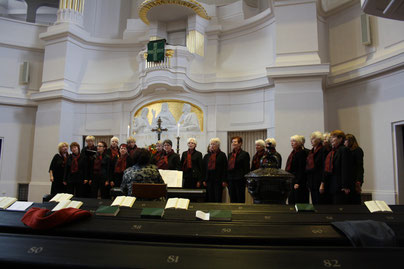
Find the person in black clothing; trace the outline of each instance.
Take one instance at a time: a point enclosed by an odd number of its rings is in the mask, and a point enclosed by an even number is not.
[[[323,203],[323,195],[320,194],[320,187],[324,188],[324,161],[326,156],[322,142],[323,142],[323,134],[318,131],[311,133],[311,140],[312,148],[307,155],[306,164],[307,181],[307,185],[310,191],[312,202],[314,204],[318,204]]]
[[[343,145],[345,138],[345,133],[339,130],[335,130],[330,134],[331,138],[331,142],[332,150],[328,154],[325,161],[325,165],[326,185],[328,185],[331,200],[333,204],[350,204],[350,192],[353,191],[354,185],[352,174],[352,161],[351,154],[348,148]]]
[[[176,170],[181,171],[181,169],[180,158],[178,154],[176,154],[172,148],[172,141],[168,139],[163,142],[163,144],[164,152],[157,164],[158,169],[171,170]]]
[[[119,157],[119,149],[120,151],[118,144],[119,146],[119,138],[117,137],[112,137],[110,141],[111,143],[110,147],[106,150],[106,154],[110,157],[111,160],[113,160],[117,157]]]
[[[204,156],[203,161],[202,175],[203,181],[203,186],[206,187],[206,197],[207,202],[222,202],[222,196],[223,188],[227,186],[227,161],[226,154],[220,150],[220,138],[213,138],[210,140],[210,144],[208,148],[208,153]]]
[[[306,167],[306,160],[307,156],[303,146],[304,137],[299,135],[295,135],[290,138],[291,142],[292,151],[288,157],[285,169],[288,172],[292,173],[294,176],[292,183],[291,190],[289,194],[288,201],[289,204],[302,203],[309,203],[309,193],[307,187],[307,180],[305,171]]]
[[[354,135],[350,134],[347,134],[345,139],[344,146],[348,148],[352,154],[353,166],[353,172],[354,188],[351,194],[351,200],[352,204],[361,204],[361,200],[362,186],[364,179],[364,168],[363,164],[364,154],[363,150],[359,147],[358,143]]]
[[[87,159],[85,155],[80,153],[80,146],[77,142],[73,142],[70,146],[71,154],[69,155],[65,169],[64,181],[67,185],[67,192],[72,194],[76,197],[85,197],[85,187],[88,186],[88,176],[87,172],[88,170],[88,166]]]
[[[51,162],[49,170],[50,180],[52,182],[51,187],[51,194],[53,195],[58,193],[62,193],[66,192],[66,186],[63,181],[65,168],[68,156],[68,145],[66,142],[62,142],[58,144],[58,153],[54,155],[54,156]]]
[[[111,183],[110,181],[111,187],[111,188],[115,186],[116,187],[120,187],[122,182],[123,175],[125,170],[130,167],[134,164],[132,159],[129,155],[127,149],[127,145],[125,144],[121,144],[119,148],[119,153],[120,153],[118,157],[116,157],[115,164],[113,172],[113,177]]]
[[[278,162],[278,166],[277,168],[281,169],[282,163],[282,158],[280,153],[276,151],[276,140],[273,138],[268,138],[265,140],[266,146],[266,147],[277,160]]]
[[[136,144],[136,139],[134,137],[130,136],[131,137],[127,138],[127,148],[129,156],[133,159],[135,150],[138,148]]]
[[[85,197],[91,197],[91,188],[90,184],[86,184],[90,182],[90,172],[92,169],[92,165],[95,157],[97,153],[97,148],[95,144],[95,137],[91,135],[90,136],[86,136],[85,141],[87,145],[81,150],[81,155],[86,156],[87,162],[87,174],[88,178],[86,178],[87,182],[83,187],[83,194],[81,194]]]
[[[265,153],[265,141],[261,139],[260,140],[256,140],[255,143],[256,152],[253,157],[250,170],[253,171],[260,168],[261,164],[261,159],[264,157]]]
[[[245,196],[246,180],[245,175],[250,172],[250,157],[249,153],[241,149],[242,143],[242,138],[238,136],[231,138],[232,152],[228,153],[228,167],[227,176],[229,188],[229,192],[231,203],[245,203]]]
[[[202,179],[202,153],[196,150],[197,143],[195,138],[189,138],[187,143],[188,147],[188,150],[183,152],[181,158],[181,165],[183,173],[183,188],[200,188]]]
[[[102,199],[107,199],[111,197],[109,192],[110,188],[109,184],[111,179],[110,163],[110,159],[106,152],[107,145],[104,141],[100,141],[97,145],[97,153],[92,163],[92,168],[90,171],[91,198],[98,198],[98,191],[100,191]]]

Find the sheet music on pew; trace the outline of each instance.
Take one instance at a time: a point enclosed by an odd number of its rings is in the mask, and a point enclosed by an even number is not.
[[[182,186],[183,171],[171,170],[167,170],[159,169],[160,175],[161,175],[163,180],[167,185],[167,187],[177,187],[181,188]]]
[[[366,201],[364,202],[367,207],[371,213],[378,212],[393,212],[390,207],[389,207],[385,201],[379,200],[373,200],[371,201]]]

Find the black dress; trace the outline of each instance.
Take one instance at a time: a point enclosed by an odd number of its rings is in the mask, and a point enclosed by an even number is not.
[[[132,158],[128,155],[130,154],[126,154],[126,161],[125,170],[121,171],[119,171],[120,169],[116,167],[119,166],[122,157],[116,157],[114,162],[113,173],[112,181],[114,182],[114,187],[120,187],[122,183],[124,172],[127,168],[128,168],[134,165]]]
[[[236,157],[234,167],[233,169],[227,171],[227,178],[229,186],[229,194],[231,203],[245,203],[245,194],[246,180],[244,176],[250,172],[250,156],[248,152],[241,150]],[[231,151],[228,155],[229,162],[232,154]]]
[[[67,160],[67,156],[66,159],[60,154],[58,153],[56,154],[55,154],[51,162],[50,167],[48,172],[52,171],[52,173],[54,180],[51,185],[51,194],[53,195],[58,193],[62,193],[66,192],[66,187],[63,183],[65,168]]]
[[[212,153],[210,152],[204,156],[203,160],[202,175],[203,181],[205,181],[207,186],[206,187],[206,198],[207,202],[215,202],[222,203],[222,190],[223,192],[222,182],[227,181],[227,158],[225,153],[218,151],[216,155],[215,168],[210,170],[209,165],[209,161],[211,157]]]
[[[288,159],[285,170],[293,174],[294,176],[291,186],[291,190],[288,197],[288,204],[303,203],[309,203],[309,192],[307,186],[307,179],[305,171],[306,167],[306,161],[307,155],[305,149],[300,150],[295,152],[294,156],[292,152]],[[299,185],[299,189],[294,189],[295,184]],[[291,155],[293,156],[291,159]]]
[[[202,153],[194,149],[191,155],[191,159],[192,167],[188,169],[187,162],[188,151],[183,152],[181,158],[181,165],[183,173],[183,188],[197,188],[197,182],[201,182],[202,178]]]
[[[77,197],[87,197],[86,191],[89,183],[84,184],[84,180],[88,180],[88,165],[87,158],[84,154],[80,154],[77,161],[78,165],[78,171],[72,171],[73,154],[70,154],[67,160],[65,171],[64,181],[67,183],[67,192],[72,194]]]
[[[321,204],[325,203],[325,198],[323,194],[320,194],[319,190],[321,183],[324,183],[324,163],[326,155],[325,147],[319,146],[318,150],[311,149],[310,152],[314,155],[313,159],[314,167],[308,167],[306,164],[307,181],[307,185],[310,191],[312,202],[314,204]]]
[[[331,198],[332,203],[337,204],[349,204],[352,196],[346,194],[342,189],[350,189],[351,193],[354,189],[354,183],[352,175],[352,156],[349,149],[342,145],[341,145],[336,149],[334,151],[334,155],[332,161],[332,172],[328,173],[326,171],[326,175],[325,179],[328,187]],[[331,150],[328,154],[332,154]],[[327,156],[326,159],[327,162]],[[327,166],[327,164],[324,165]]]
[[[353,164],[352,170],[353,168],[353,180],[355,185],[358,181],[362,187],[364,177],[364,163],[363,165],[364,154],[363,150],[359,147],[355,148],[357,149],[351,150],[351,152]],[[351,195],[351,200],[352,204],[361,204],[361,193],[358,193],[355,188],[354,188]]]
[[[110,181],[112,176],[111,175],[111,167],[110,163],[111,161],[108,155],[105,153],[100,156],[98,153],[92,161],[90,173],[91,185],[91,198],[98,198],[98,191],[100,191],[102,199],[110,199],[110,185],[105,186],[105,183]],[[97,167],[96,163],[100,164],[99,170],[95,168]]]

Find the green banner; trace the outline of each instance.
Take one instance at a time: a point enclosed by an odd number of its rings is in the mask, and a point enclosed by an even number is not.
[[[147,46],[147,61],[150,62],[160,62],[164,60],[165,50],[165,45],[166,41],[165,39],[161,39],[161,40],[150,41]]]

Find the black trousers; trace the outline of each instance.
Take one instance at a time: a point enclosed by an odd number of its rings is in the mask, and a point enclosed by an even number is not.
[[[288,200],[288,204],[305,203],[309,203],[309,192],[307,188],[302,185],[300,185],[298,189],[294,189],[294,187],[292,183],[290,194],[289,192]]]
[[[53,195],[59,193],[65,193],[66,191],[66,187],[63,183],[63,180],[61,179],[54,179],[54,180],[51,185],[51,194]]]
[[[229,183],[229,190],[230,202],[233,203],[245,203],[245,194],[246,180],[244,179],[241,179],[237,180],[230,180]]]
[[[91,198],[98,198],[98,191],[100,191],[101,197],[103,199],[109,199],[110,197],[110,186],[105,186],[105,181],[100,179],[96,179],[93,179],[91,185]]]
[[[86,190],[87,184],[85,184],[82,182],[71,182],[67,184],[67,192],[74,195],[76,197],[87,197],[86,194]]]
[[[212,202],[221,203],[222,201],[222,190],[223,192],[222,186],[222,182],[218,180],[211,180],[206,182],[207,185],[206,190],[206,198],[207,202]]]

